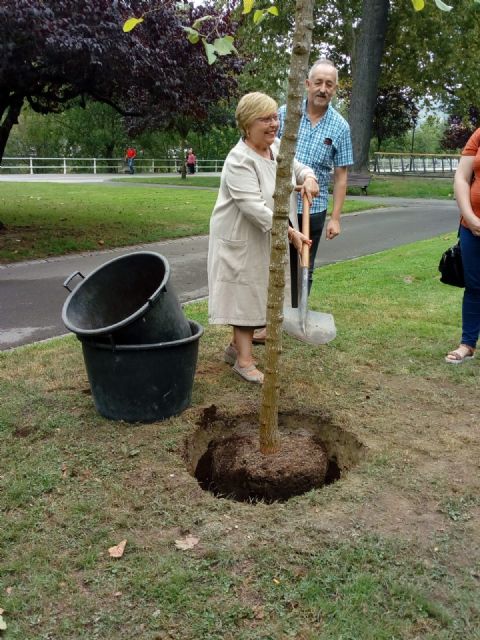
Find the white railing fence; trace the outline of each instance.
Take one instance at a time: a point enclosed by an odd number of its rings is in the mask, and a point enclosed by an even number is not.
[[[124,174],[128,173],[128,169],[123,158],[77,158],[71,157],[45,158],[33,156],[27,157],[4,157],[0,165],[0,174],[42,174],[47,173]],[[410,175],[414,174],[441,175],[451,176],[456,170],[460,156],[456,154],[415,154],[376,152],[373,159],[370,163],[370,169],[373,173],[382,174],[401,174]],[[176,158],[151,158],[136,157],[135,162],[135,172],[144,174],[167,173],[181,173],[181,161]],[[224,159],[197,159],[196,171],[202,173],[219,173],[223,167]]]
[[[106,173],[121,174],[128,173],[128,168],[123,158],[75,158],[71,157],[53,158],[30,157],[4,157],[0,165],[0,173],[25,174],[58,173],[66,174],[73,173],[101,174]],[[150,159],[137,156],[135,160],[135,173],[181,173],[181,161],[174,158],[156,158]],[[196,172],[220,172],[223,166],[224,159],[197,160]]]
[[[369,164],[372,172],[380,174],[425,174],[435,176],[451,176],[456,170],[460,156],[457,154],[415,154],[376,152],[373,161]]]

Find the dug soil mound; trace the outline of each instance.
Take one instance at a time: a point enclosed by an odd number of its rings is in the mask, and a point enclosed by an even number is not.
[[[276,454],[263,455],[259,450],[258,415],[228,416],[218,413],[214,404],[204,410],[197,430],[187,438],[185,454],[187,465],[202,487],[219,497],[226,497],[240,501],[255,502],[262,501],[267,502],[284,501],[340,479],[346,471],[356,464],[364,453],[364,446],[350,434],[334,425],[324,416],[301,414],[279,414],[280,449]]]
[[[282,435],[279,451],[275,454],[265,455],[260,452],[258,436],[248,435],[233,436],[222,441],[213,443],[208,452],[211,457],[211,483],[215,493],[225,495],[240,500],[286,501],[291,497],[324,485],[328,463],[326,451],[310,434],[295,433]]]

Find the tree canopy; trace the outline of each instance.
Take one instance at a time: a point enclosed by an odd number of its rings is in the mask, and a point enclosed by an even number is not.
[[[229,14],[207,6],[179,5],[173,0],[165,0],[161,3],[150,0],[136,2],[103,0],[56,0],[50,3],[40,3],[35,0],[3,0],[0,6],[0,18],[3,34],[0,44],[0,159],[12,127],[17,121],[22,105],[26,102],[38,113],[59,112],[88,98],[111,105],[125,115],[134,116],[138,132],[148,124],[162,125],[178,115],[200,119],[205,118],[210,103],[229,97],[235,89],[234,72],[241,66],[238,58],[222,57],[213,65],[208,64],[202,44],[193,45],[186,39],[184,26],[208,14],[216,25],[211,37],[228,33],[232,30]],[[122,33],[122,23],[133,12],[141,14],[153,8],[155,12],[134,33]]]
[[[377,139],[379,150],[383,140],[390,137],[399,137],[414,126],[418,120],[419,111],[412,97],[412,92],[409,88],[387,87],[380,90],[377,97],[372,128],[373,132]]]
[[[441,142],[442,148],[448,150],[457,150],[463,148],[468,140],[475,130],[480,124],[480,112],[478,108],[474,106],[470,106],[468,110],[468,115],[462,118],[459,114],[453,114],[449,116]]]
[[[376,98],[384,89],[392,86],[403,87],[410,92],[412,99],[446,107],[453,101],[458,112],[460,102],[465,110],[476,101],[475,95],[479,82],[478,57],[480,45],[480,5],[470,0],[455,0],[453,11],[440,11],[433,1],[427,2],[423,11],[417,12],[408,0],[327,0],[316,4],[311,59],[324,55],[332,59],[339,69],[340,83],[356,87],[356,103],[350,113],[350,122],[353,136],[365,133],[356,146],[355,157],[361,147],[367,160]],[[251,61],[245,68],[248,75],[241,78],[242,86],[258,86],[282,100],[286,65],[285,58],[290,50],[293,8],[293,0],[279,0],[280,17],[261,24],[257,32],[249,25],[245,39],[241,29],[238,47]],[[377,51],[378,79],[373,82],[373,72],[365,67],[367,63],[373,65],[373,50]],[[387,20],[378,19],[386,11]],[[378,24],[374,29],[371,24],[375,19]],[[369,112],[366,119],[366,102]]]

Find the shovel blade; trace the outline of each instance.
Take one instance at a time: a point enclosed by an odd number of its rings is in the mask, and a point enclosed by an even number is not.
[[[333,340],[336,336],[336,329],[333,315],[321,312],[309,311],[304,316],[297,308],[285,307],[284,311],[283,330],[288,334],[297,339],[310,344],[325,344]]]

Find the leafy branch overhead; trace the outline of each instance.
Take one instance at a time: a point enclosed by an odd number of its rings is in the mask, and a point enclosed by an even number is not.
[[[208,62],[211,65],[217,60],[218,56],[224,56],[232,53],[239,54],[234,45],[234,37],[230,35],[222,35],[215,33],[216,29],[215,16],[209,15],[205,15],[198,19],[190,26],[184,26],[182,27],[186,33],[188,41],[194,45],[201,41],[204,47]],[[269,7],[255,10],[253,17],[254,24],[258,24],[266,18],[268,14],[275,16],[279,15],[277,6],[269,6]],[[152,13],[154,10],[144,13],[140,18],[132,17],[127,19],[123,26],[123,32],[130,32],[137,26],[143,22],[147,13]],[[242,14],[249,14],[253,9],[255,5],[255,0],[243,0],[243,9]],[[205,31],[205,29],[210,27],[210,31]]]
[[[448,12],[454,8],[452,6],[448,5],[441,0],[434,0],[435,3],[438,9]],[[420,11],[424,9],[425,5],[425,0],[411,0],[414,8],[416,11]],[[480,2],[480,0],[473,0],[476,2]]]

